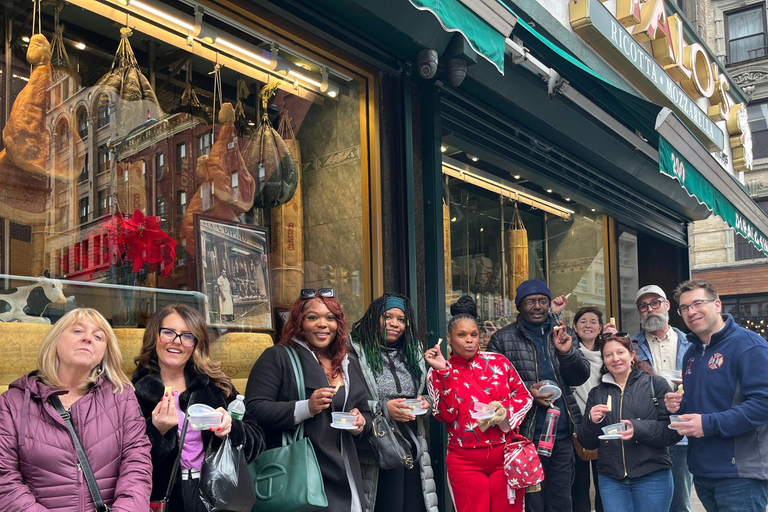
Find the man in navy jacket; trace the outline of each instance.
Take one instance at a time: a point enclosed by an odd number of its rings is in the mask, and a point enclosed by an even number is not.
[[[687,336],[692,345],[683,358],[683,392],[668,393],[664,400],[669,412],[682,414],[681,421],[669,425],[689,437],[688,462],[698,496],[708,512],[719,511],[765,511],[768,500],[768,370],[768,343],[760,336],[737,325],[730,314],[722,315],[722,304],[715,289],[708,281],[692,280],[680,284],[675,291],[675,299],[679,305],[678,311],[692,333]]]

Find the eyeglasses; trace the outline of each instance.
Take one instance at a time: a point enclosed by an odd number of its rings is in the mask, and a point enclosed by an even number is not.
[[[165,343],[173,343],[178,337],[181,341],[181,343],[184,347],[191,348],[195,346],[198,340],[193,334],[187,332],[185,333],[178,333],[172,329],[168,328],[161,328],[159,332],[160,340]]]
[[[602,338],[604,342],[609,340],[612,338],[630,338],[629,334],[625,332],[612,332],[602,336]]]
[[[334,298],[334,290],[331,288],[322,288],[317,290],[313,289],[302,289],[300,293],[300,299],[307,299],[312,298],[318,296],[329,298]]]
[[[642,302],[637,304],[637,309],[641,312],[645,312],[651,309],[655,310],[660,308],[663,303],[662,300],[655,299],[648,302]]]
[[[536,305],[543,306],[549,306],[550,302],[550,299],[544,298],[542,299],[529,299],[522,301],[522,304],[527,307],[531,307]]]
[[[718,299],[709,299],[705,300],[701,299],[702,300],[694,300],[691,304],[687,305],[681,305],[677,310],[681,316],[689,311],[689,309],[699,310],[704,304],[716,301]]]

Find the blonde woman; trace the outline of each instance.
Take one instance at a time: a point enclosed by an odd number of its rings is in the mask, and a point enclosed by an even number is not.
[[[122,356],[114,333],[104,318],[94,309],[75,309],[60,319],[43,339],[38,356],[38,369],[13,382],[0,398],[0,502],[5,512],[37,511],[78,512],[95,509],[78,460],[73,440],[63,420],[50,401],[52,396],[58,396],[63,406],[69,413],[96,478],[96,482],[104,502],[114,512],[131,512],[148,509],[151,486],[150,448],[134,392],[121,368]]]
[[[200,473],[206,448],[217,449],[228,434],[234,446],[243,445],[246,459],[250,463],[264,447],[263,433],[253,417],[247,413],[242,420],[232,418],[225,409],[238,395],[230,379],[209,356],[210,345],[207,325],[202,315],[196,310],[183,304],[171,304],[162,308],[152,315],[145,330],[142,349],[136,361],[138,367],[132,378],[140,405],[146,421],[146,428],[152,447],[153,477],[152,500],[161,500],[166,492],[172,467],[179,452],[179,440],[185,412],[191,404],[205,404],[222,413],[222,423],[206,432],[187,429],[181,455],[180,465],[169,501],[169,512],[208,512],[198,493]]]

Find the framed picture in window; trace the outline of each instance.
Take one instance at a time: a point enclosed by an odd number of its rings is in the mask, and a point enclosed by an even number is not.
[[[271,301],[270,272],[268,264],[269,234],[267,228],[226,221],[197,214],[195,215],[197,270],[199,290],[208,297],[206,311],[208,324],[213,327],[258,331],[274,331]]]

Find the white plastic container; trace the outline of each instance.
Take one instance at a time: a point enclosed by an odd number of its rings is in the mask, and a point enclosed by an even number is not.
[[[615,423],[602,428],[605,435],[615,435],[619,433],[627,430],[628,428],[627,424],[623,423]]]
[[[477,420],[490,418],[495,414],[496,408],[490,405],[479,402],[476,402],[473,404],[474,412],[469,414],[472,418]]]
[[[332,412],[332,421],[331,426],[334,428],[346,430],[354,430],[359,428],[353,424],[356,418],[356,416],[350,413],[344,412]]]
[[[188,408],[189,418],[189,424],[191,429],[200,431],[215,427],[221,424],[222,420],[222,413],[215,410],[209,406],[202,404],[193,404]]]
[[[428,408],[422,408],[422,401],[417,399],[406,399],[403,404],[413,408],[410,412],[414,415],[417,416],[426,414],[429,410]]]

